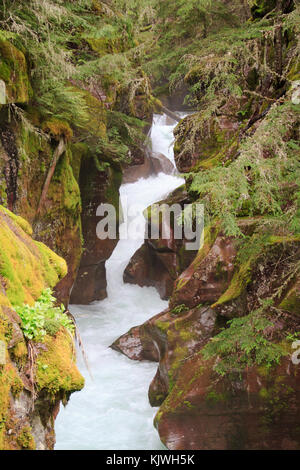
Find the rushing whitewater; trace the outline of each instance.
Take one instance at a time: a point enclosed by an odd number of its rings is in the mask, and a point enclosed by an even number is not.
[[[73,394],[67,407],[61,411],[56,421],[56,449],[85,450],[91,449],[98,450],[155,450],[163,448],[153,424],[153,420],[156,410],[149,406],[147,392],[158,365],[148,362],[139,363],[131,360],[109,348],[110,344],[132,327],[142,323],[167,307],[167,302],[162,301],[154,288],[143,288],[123,283],[123,272],[134,253],[144,243],[142,234],[128,239],[120,239],[111,257],[106,263],[108,298],[100,302],[95,302],[88,306],[71,306],[71,310],[76,319],[88,358],[93,380],[90,377],[78,351],[78,365],[87,382],[83,391]],[[140,212],[134,216],[134,222],[145,227],[145,220],[142,213],[144,209],[154,202],[158,202],[183,183],[183,179],[162,173],[157,176],[141,179],[135,183],[120,186],[121,203],[129,206],[138,202]],[[174,163],[172,144],[174,124],[164,115],[158,116],[154,116],[151,134],[153,152],[163,153]],[[120,228],[121,236],[125,232],[125,223]]]

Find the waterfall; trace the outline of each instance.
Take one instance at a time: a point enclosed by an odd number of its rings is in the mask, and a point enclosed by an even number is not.
[[[123,272],[131,258],[143,242],[143,229],[139,236],[120,240],[106,265],[108,298],[100,302],[94,302],[87,306],[71,305],[70,309],[75,317],[82,337],[92,373],[93,381],[89,376],[78,351],[78,366],[86,381],[85,388],[80,392],[73,394],[67,407],[61,410],[56,421],[56,449],[85,450],[157,450],[163,448],[153,424],[153,419],[157,410],[151,407],[148,402],[148,387],[156,372],[157,364],[146,362],[135,362],[109,348],[110,344],[132,327],[140,324],[166,308],[168,304],[162,301],[154,288],[140,287],[123,283]],[[161,173],[159,175],[139,180],[135,183],[122,185],[120,189],[121,203],[130,206],[138,201],[140,210],[132,219],[143,228],[145,224],[143,210],[153,203],[158,202],[183,183],[181,178]],[[164,115],[154,115],[151,136],[153,151],[162,153],[174,162],[172,145],[174,128],[176,124]],[[121,236],[125,229],[125,223],[120,228]]]

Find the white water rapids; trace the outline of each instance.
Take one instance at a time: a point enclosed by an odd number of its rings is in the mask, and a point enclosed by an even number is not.
[[[59,412],[56,422],[56,449],[81,450],[155,450],[163,448],[152,422],[157,409],[149,407],[148,399],[148,387],[156,372],[157,364],[146,362],[136,362],[109,348],[110,344],[132,327],[142,323],[167,307],[167,302],[162,301],[154,288],[143,288],[123,283],[123,272],[131,258],[144,241],[141,237],[137,239],[121,239],[106,264],[108,288],[108,298],[100,302],[95,302],[88,306],[71,306],[71,310],[76,319],[88,358],[93,380],[89,376],[79,351],[78,354],[78,366],[86,381],[85,388],[80,392],[73,394],[67,406]],[[120,189],[121,201],[127,200],[127,206],[138,203],[141,209],[134,221],[145,224],[142,211],[152,203],[160,201],[172,191],[182,184],[183,180],[177,177],[160,173],[132,184],[122,185]],[[153,121],[151,136],[153,152],[164,153],[173,163],[174,159],[172,147],[174,123],[170,123],[167,117],[155,115]],[[124,231],[125,227],[121,225],[120,232]]]

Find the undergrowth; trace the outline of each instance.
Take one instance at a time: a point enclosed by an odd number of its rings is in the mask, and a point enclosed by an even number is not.
[[[55,306],[56,299],[55,299],[50,288],[44,290],[38,300],[32,306],[25,304],[22,306],[14,307],[21,319],[21,327],[25,337],[29,340],[42,341],[43,337],[47,334],[54,337],[61,327],[65,328],[72,334],[74,334],[74,325],[72,321],[64,312],[65,309],[63,305],[59,307]]]
[[[201,353],[206,360],[216,358],[214,369],[219,375],[224,376],[229,373],[242,373],[247,367],[258,366],[263,366],[268,369],[277,364],[279,364],[282,357],[288,354],[284,347],[280,343],[278,344],[271,340],[267,333],[270,328],[274,326],[274,319],[267,313],[269,308],[272,304],[272,299],[264,300],[261,307],[245,317],[232,319],[228,323],[228,327],[220,333],[212,338],[208,344],[204,347]]]

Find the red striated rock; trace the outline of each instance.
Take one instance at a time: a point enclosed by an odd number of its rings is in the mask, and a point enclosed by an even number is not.
[[[189,357],[201,349],[207,342],[212,335],[217,331],[216,322],[216,315],[214,311],[208,307],[202,307],[189,310],[184,308],[183,311],[168,311],[163,315],[148,322],[145,327],[148,334],[153,340],[159,352],[159,365],[157,373],[150,385],[149,390],[149,401],[152,406],[160,406],[167,396],[177,379],[177,374],[181,364]]]
[[[158,350],[156,348],[152,340],[152,338],[148,338],[144,330],[143,325],[135,327],[115,341],[110,347],[115,350],[122,353],[129,358],[133,360],[140,361],[147,360],[155,362],[158,362],[159,358]]]
[[[140,151],[140,158],[133,158],[132,164],[124,169],[123,178],[123,184],[136,182],[139,178],[147,178],[152,175],[156,175],[160,173],[171,174],[175,173],[175,168],[171,161],[166,157],[162,154],[146,152]]]
[[[152,406],[161,406],[155,422],[163,443],[171,450],[256,449],[300,449],[300,435],[294,425],[300,418],[300,373],[289,357],[289,345],[285,339],[288,332],[299,330],[299,277],[294,278],[287,282],[290,264],[299,259],[299,238],[274,237],[264,246],[258,246],[248,258],[237,261],[236,248],[231,237],[225,237],[216,225],[207,231],[203,247],[191,265],[176,282],[177,289],[172,297],[170,309],[154,317],[135,330],[135,338],[139,360],[146,356],[143,351],[152,344],[158,353],[159,366],[149,388],[149,400]],[[221,327],[229,328],[226,318],[245,316],[259,307],[262,299],[276,298],[274,306],[269,306],[268,317],[271,322],[262,333],[273,345],[277,344],[284,353],[280,364],[261,362],[255,366],[249,356],[249,365],[243,365],[240,372],[235,372],[234,365],[225,376],[218,375],[213,368],[221,358],[215,357],[205,362],[200,350],[220,332]],[[253,234],[257,219],[241,220],[240,226],[245,234]],[[131,337],[124,335],[119,350],[128,353]],[[239,338],[236,337],[237,357],[239,357]],[[282,287],[280,297],[275,293]],[[257,358],[262,357],[258,349]],[[129,352],[132,358],[134,348]]]
[[[124,282],[134,284],[141,286],[154,286],[158,291],[162,299],[166,300],[171,296],[174,286],[174,282],[182,271],[188,267],[196,255],[196,251],[190,251],[185,249],[186,239],[177,240],[174,236],[174,226],[170,228],[170,238],[163,239],[161,221],[159,223],[159,229],[160,239],[146,239],[141,248],[137,251],[124,271]],[[188,202],[188,198],[184,188],[181,187],[175,190],[165,201],[161,201],[159,204],[171,205],[177,203],[183,205]],[[147,232],[151,233],[149,220]],[[154,224],[157,223],[154,219]]]
[[[172,174],[176,171],[174,166],[172,162],[164,155],[160,153],[153,153],[151,156],[151,162],[154,175],[155,174],[163,173],[168,174]]]
[[[235,273],[226,292],[212,305],[189,310],[184,314],[185,304],[180,305],[178,297],[173,312],[182,315],[182,323],[167,323],[168,315],[148,324],[154,327],[148,332],[159,347],[160,359],[158,371],[150,386],[149,395],[151,404],[158,405],[165,399],[157,415],[156,424],[162,441],[170,450],[257,449],[300,449],[300,433],[292,429],[293,423],[298,422],[300,415],[300,369],[291,362],[290,347],[285,340],[288,331],[299,331],[299,312],[298,278],[291,280],[291,285],[282,281],[287,278],[291,260],[299,260],[299,240],[277,238],[245,261],[246,265],[236,265]],[[268,315],[271,324],[262,331],[264,338],[281,348],[284,355],[280,364],[261,362],[257,359],[258,365],[253,365],[252,358],[249,353],[249,365],[243,365],[239,373],[232,367],[231,372],[223,376],[218,375],[213,368],[221,358],[216,356],[205,362],[200,350],[217,334],[224,316],[242,317],[253,311],[261,305],[261,299],[272,298],[276,300],[275,307],[271,306]],[[214,235],[203,249],[201,264],[193,263],[195,273],[207,260],[215,246],[220,246],[221,234]],[[207,323],[206,333],[197,330],[197,317],[200,322],[206,308],[209,320],[215,319],[215,323]],[[164,338],[158,341],[155,326],[164,331]],[[285,292],[277,300],[275,294],[283,284]],[[189,330],[185,333],[185,323],[189,317],[193,320]],[[211,264],[212,271],[216,277],[216,264]],[[189,335],[190,330],[195,335],[193,344]],[[223,319],[223,326],[229,326]],[[260,357],[259,349],[256,354]],[[239,350],[237,345],[237,359]]]
[[[147,239],[144,244],[134,255],[125,270],[123,278],[125,283],[136,284],[142,287],[155,287],[163,300],[168,299],[172,294],[177,272],[177,260],[176,253],[171,251],[163,253],[156,251]]]
[[[178,381],[169,396],[160,409],[156,417],[156,425],[163,443],[171,450],[232,450],[236,449],[251,450],[278,450],[283,449],[300,450],[300,436],[295,424],[300,420],[300,379],[299,366],[294,366],[288,357],[283,360],[280,366],[274,367],[271,371],[267,369],[254,367],[245,370],[242,375],[219,377],[213,370],[213,361],[206,362],[198,355],[185,362],[181,369]]]
[[[202,307],[190,310],[186,309],[182,311],[173,311],[167,310],[157,315],[140,326],[132,329],[127,333],[118,339],[111,347],[116,350],[124,354],[131,359],[140,361],[143,360],[159,361],[159,366],[156,375],[152,381],[149,390],[149,401],[152,406],[158,406],[162,404],[177,376],[178,364],[203,347],[211,336],[216,330],[216,316],[213,310],[207,307]]]
[[[205,304],[212,304],[218,300],[221,295],[227,288],[232,278],[234,270],[234,263],[236,256],[236,250],[234,244],[234,239],[230,237],[226,237],[220,234],[217,237],[211,248],[205,257],[205,246],[199,253],[193,262],[179,277],[176,282],[176,287],[170,304],[175,305],[184,304],[192,308],[200,303]]]
[[[103,300],[106,296],[106,281],[105,262],[111,255],[116,245],[118,240],[100,240],[96,234],[96,228],[100,218],[96,216],[97,207],[102,203],[110,203],[115,206],[117,216],[119,209],[118,205],[119,197],[119,187],[121,183],[121,170],[110,167],[107,171],[98,171],[92,158],[87,158],[83,160],[80,175],[80,185],[82,196],[82,227],[84,242],[84,249],[77,277],[71,293],[70,302],[76,304],[87,304],[95,300]]]

